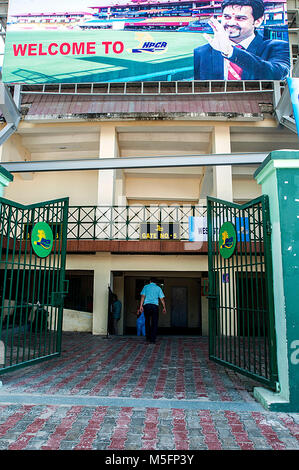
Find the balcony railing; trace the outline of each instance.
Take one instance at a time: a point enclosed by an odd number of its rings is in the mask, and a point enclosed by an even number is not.
[[[187,205],[177,206],[154,206],[150,205],[148,206],[69,206],[68,232],[67,239],[86,240],[139,240],[140,236],[140,227],[142,223],[161,224],[174,223],[179,224],[180,230],[180,240],[189,240],[189,216],[200,217],[206,217],[206,206],[200,206]]]

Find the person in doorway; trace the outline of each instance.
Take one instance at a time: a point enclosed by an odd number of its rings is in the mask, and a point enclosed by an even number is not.
[[[113,334],[118,335],[118,324],[120,319],[121,313],[122,305],[116,294],[113,294],[112,301],[112,309],[113,329]]]
[[[144,311],[145,320],[146,340],[151,343],[155,343],[157,334],[158,327],[159,307],[159,300],[161,301],[163,308],[162,314],[166,314],[165,296],[162,290],[156,283],[154,279],[151,278],[149,284],[145,285],[141,292],[141,298],[139,311],[142,312]]]
[[[209,19],[209,23],[214,33],[213,38],[206,34],[204,36],[208,43],[198,47],[194,51],[194,80],[284,80],[290,74],[290,62],[289,45],[287,41],[273,39],[265,40],[256,30],[262,25],[264,17],[264,0],[224,0],[221,6],[222,10],[221,22],[214,18]]]

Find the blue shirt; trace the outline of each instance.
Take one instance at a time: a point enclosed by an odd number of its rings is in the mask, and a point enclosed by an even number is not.
[[[149,284],[145,285],[141,293],[141,295],[145,295],[144,305],[148,304],[152,304],[159,305],[159,299],[164,298],[164,295],[162,289],[154,283],[152,282]]]

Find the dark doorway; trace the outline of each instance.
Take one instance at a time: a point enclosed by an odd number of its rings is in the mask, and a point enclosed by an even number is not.
[[[174,286],[172,287],[171,306],[171,327],[176,329],[183,328],[187,328],[188,308],[188,291],[187,287]]]

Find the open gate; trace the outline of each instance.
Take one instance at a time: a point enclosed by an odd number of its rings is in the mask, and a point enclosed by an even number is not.
[[[68,198],[25,206],[0,197],[0,353],[0,374],[59,355],[61,351],[61,340],[63,305],[63,299],[65,291],[65,266],[67,231],[68,205]]]
[[[278,379],[277,372],[276,347],[274,316],[271,244],[271,229],[267,196],[262,196],[250,202],[243,205],[236,204],[210,197],[207,198],[208,210],[209,306],[209,353],[210,359],[263,383],[272,389],[276,388]]]

